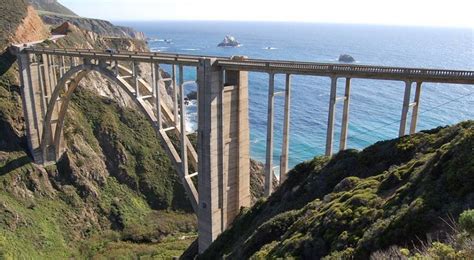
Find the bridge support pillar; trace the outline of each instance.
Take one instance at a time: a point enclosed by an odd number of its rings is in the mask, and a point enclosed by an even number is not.
[[[326,156],[331,156],[333,152],[333,145],[334,129],[335,115],[336,105],[337,83],[337,78],[335,77],[331,77],[331,88],[329,106],[328,118],[327,129],[326,152],[325,153]]]
[[[416,86],[413,109],[412,113],[412,117],[410,125],[410,135],[414,134],[416,131],[417,124],[418,118],[419,109],[420,105],[420,99],[422,86],[422,82],[417,82]]]
[[[287,178],[288,165],[289,149],[289,140],[290,124],[290,120],[291,86],[291,75],[286,73],[285,94],[284,116],[283,129],[283,136],[282,149],[280,161],[280,183],[283,183]]]
[[[228,227],[239,212],[241,207],[250,207],[250,181],[249,170],[250,166],[249,149],[248,92],[248,73],[240,71],[224,71],[215,64],[215,59],[202,59],[198,68],[198,90],[199,102],[198,109],[199,123],[198,142],[199,168],[198,182],[199,196],[198,212],[199,252],[206,250],[213,240]]]
[[[415,133],[417,125],[419,110],[421,93],[422,87],[422,82],[416,82],[416,88],[415,92],[414,101],[410,103],[412,87],[413,82],[407,80],[406,84],[403,104],[399,132],[399,137],[405,136],[406,132],[408,114],[411,108],[412,109],[412,113],[411,117],[409,133],[411,135]]]
[[[18,57],[21,85],[21,92],[27,135],[28,148],[35,163],[41,164],[48,162],[48,151],[43,151],[41,144],[43,133],[43,123],[47,106],[50,100],[54,82],[56,82],[56,77],[55,72],[50,66],[50,57],[43,55],[40,60],[34,55],[26,53],[19,53]],[[53,110],[53,118],[57,118],[57,110]]]
[[[269,75],[269,82],[268,101],[267,124],[266,154],[265,175],[265,181],[264,194],[266,198],[271,195],[273,191],[273,175],[274,177],[273,168],[273,150],[274,128],[274,122],[273,124],[274,117],[274,88],[275,76],[272,72]]]
[[[349,123],[349,116],[350,96],[351,82],[351,78],[346,78],[345,92],[344,97],[344,103],[342,121],[341,130],[340,143],[339,150],[342,151],[346,149],[347,147],[348,125]]]

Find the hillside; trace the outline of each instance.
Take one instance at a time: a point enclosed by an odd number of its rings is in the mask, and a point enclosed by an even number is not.
[[[28,0],[29,2],[36,10],[46,12],[62,14],[64,15],[77,16],[75,13],[55,0]]]
[[[3,0],[0,6],[0,52],[2,52],[7,45],[11,43],[17,43],[38,40],[42,39],[48,36],[48,31],[43,26],[40,19],[34,9],[28,6],[25,0]]]
[[[266,201],[260,201],[252,208],[241,214],[231,229],[222,234],[199,259],[217,259],[224,256],[228,259],[263,259],[286,258],[317,259],[325,257],[332,259],[367,259],[371,256],[380,259],[387,259],[388,254],[380,253],[396,246],[408,248],[392,257],[407,258],[409,252],[437,240],[450,237],[450,219],[457,220],[460,213],[474,207],[474,121],[468,121],[453,126],[424,131],[413,136],[377,143],[361,151],[350,150],[342,152],[331,158],[318,157],[297,166],[290,172],[288,180]],[[462,258],[474,254],[473,239],[463,239],[468,246],[457,253],[452,247],[437,242],[426,252],[439,252],[433,256],[448,259]],[[425,254],[420,251],[418,258]]]

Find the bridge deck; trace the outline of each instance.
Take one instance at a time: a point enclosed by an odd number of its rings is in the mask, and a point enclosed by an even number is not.
[[[122,52],[110,53],[103,51],[99,51],[88,49],[58,49],[36,48],[27,48],[25,50],[31,53],[63,56],[80,57],[94,59],[123,60],[141,62],[152,62],[166,64],[177,64],[187,66],[197,66],[202,58],[211,58],[216,59],[218,65],[228,70],[234,70],[283,74],[322,76],[346,78],[353,78],[406,81],[421,82],[443,83],[466,84],[474,84],[474,71],[455,70],[420,68],[412,68],[381,66],[327,63],[305,62],[274,60],[250,59],[239,61],[233,60],[229,57],[186,55],[156,52]]]

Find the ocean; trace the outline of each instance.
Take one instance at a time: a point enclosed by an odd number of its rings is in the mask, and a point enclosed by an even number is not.
[[[474,70],[474,29],[461,28],[402,27],[394,26],[316,24],[304,23],[254,22],[116,22],[117,24],[129,26],[144,32],[149,39],[148,44],[152,51],[189,54],[226,56],[243,55],[254,58],[325,62],[336,62],[340,54],[349,54],[355,58],[358,64]],[[352,79],[352,85],[348,148],[362,149],[378,141],[397,137],[404,92],[404,82]],[[330,84],[329,78],[321,77],[293,76],[291,109],[290,140],[290,167],[324,153]],[[418,130],[429,129],[474,118],[474,85],[433,84],[425,83],[422,90]],[[264,162],[265,157],[268,85],[268,75],[259,73],[250,73],[249,78],[251,140],[251,158]],[[282,138],[283,110],[284,101],[282,96],[275,99],[275,138],[274,163],[279,166]],[[232,35],[243,45],[238,48],[220,48],[216,45],[223,40],[225,35]],[[338,104],[336,116],[335,143],[334,149],[338,151],[342,104]],[[189,131],[196,128],[196,103],[188,105]],[[276,79],[276,90],[284,90],[284,75],[279,75]],[[185,70],[185,80],[195,80],[195,70]],[[342,96],[344,83],[342,79],[338,84],[338,94]],[[197,86],[188,84],[185,91],[192,91]]]

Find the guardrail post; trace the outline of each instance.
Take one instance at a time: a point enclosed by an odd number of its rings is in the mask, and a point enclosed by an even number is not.
[[[274,82],[275,74],[270,72],[269,77],[268,104],[267,121],[267,130],[266,149],[266,153],[265,176],[265,185],[264,194],[266,197],[270,196],[273,191],[273,134],[274,126],[273,122],[274,116]]]
[[[348,126],[349,120],[349,115],[350,99],[351,79],[352,78],[346,78],[345,92],[344,97],[344,105],[343,112],[341,129],[340,144],[340,151],[345,150],[347,147]]]
[[[331,88],[329,104],[328,120],[327,129],[326,151],[325,155],[327,156],[331,156],[333,152],[333,143],[334,129],[335,113],[336,105],[337,83],[337,77],[333,76],[331,78]]]
[[[412,82],[410,81],[406,81],[405,84],[406,84],[405,88],[403,105],[402,109],[402,113],[401,117],[399,133],[399,137],[401,137],[405,135],[406,131],[407,115],[408,115],[410,102],[411,90]]]

